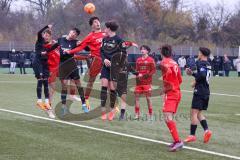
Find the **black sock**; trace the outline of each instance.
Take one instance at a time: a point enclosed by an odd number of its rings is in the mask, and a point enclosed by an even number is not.
[[[115,107],[115,103],[117,98],[117,94],[116,90],[111,90],[110,93],[110,107],[113,109]]]
[[[200,123],[202,127],[204,130],[204,131],[208,130],[208,125],[206,120],[202,120],[201,122],[200,120]]]
[[[45,99],[49,99],[49,93],[48,80],[43,80],[44,89]]]
[[[62,104],[64,104],[65,106],[66,102],[67,94],[67,90],[62,90],[61,93],[61,98]]]
[[[102,87],[101,92],[101,97],[100,95],[101,101],[101,106],[104,107],[105,107],[107,98],[107,87]]]
[[[82,102],[82,104],[85,104],[85,99],[83,87],[77,85],[77,89]]]
[[[37,93],[37,97],[38,99],[42,99],[42,95],[41,97],[42,93],[42,89],[43,81],[42,80],[38,80],[37,83],[37,90],[36,88]]]
[[[121,109],[121,116],[123,117],[125,113],[125,109]]]
[[[192,125],[191,123],[190,131],[190,135],[193,135],[194,136],[196,132],[197,126],[198,125]]]

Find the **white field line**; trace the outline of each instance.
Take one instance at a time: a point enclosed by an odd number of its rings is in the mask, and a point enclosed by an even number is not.
[[[37,81],[33,82],[35,81],[0,81],[0,83],[13,84],[37,84]]]
[[[223,96],[234,97],[239,97],[240,99],[240,95],[224,94],[225,93],[216,93],[212,92],[211,95]],[[193,91],[185,90],[181,90],[182,92],[193,93]]]
[[[9,110],[4,109],[0,109],[0,111],[10,113],[19,115],[33,118],[38,119],[45,120],[49,121],[63,124],[88,129],[97,131],[111,134],[116,135],[122,136],[145,141],[161,144],[165,145],[169,145],[170,143],[162,141],[146,138],[138,136],[122,133],[108,130],[97,128],[89,126],[78,124],[70,122],[59,120],[52,119],[44,117],[42,117],[30,114],[20,112]],[[234,156],[217,152],[213,151],[210,151],[196,148],[185,146],[184,145],[184,149],[190,150],[198,152],[204,153],[221,157],[229,158],[233,159],[240,160],[240,157],[236,156]]]
[[[15,84],[36,84],[36,82],[32,81],[0,81],[0,83]],[[211,93],[211,95],[224,96],[232,97],[236,97],[240,98],[240,95],[227,94],[223,93]],[[183,92],[189,93],[193,93],[193,91],[185,90],[180,90]],[[100,82],[95,82],[96,84],[100,84]]]

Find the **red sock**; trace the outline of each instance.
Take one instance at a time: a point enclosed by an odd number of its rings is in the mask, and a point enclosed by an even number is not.
[[[90,95],[92,89],[90,88],[86,88],[85,94],[85,98],[88,99]]]
[[[135,114],[139,115],[140,113],[140,107],[139,106],[135,106]]]
[[[75,93],[75,89],[71,88],[70,89],[70,93],[71,95],[75,95],[76,91]]]
[[[171,134],[173,138],[174,142],[179,142],[180,140],[176,126],[176,123],[174,121],[170,121],[166,123],[168,124],[167,125]]]
[[[153,111],[153,109],[151,105],[148,109],[149,113],[149,115],[152,115]]]

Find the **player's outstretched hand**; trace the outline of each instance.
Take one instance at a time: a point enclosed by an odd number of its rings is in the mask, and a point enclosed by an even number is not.
[[[186,74],[190,76],[194,73],[193,72],[190,68],[186,68]]]
[[[69,54],[69,50],[64,50],[62,51],[66,54]]]
[[[53,25],[51,24],[49,24],[48,27],[50,30],[52,29]]]
[[[46,55],[48,53],[45,51],[40,53],[43,55]]]
[[[88,54],[87,57],[89,59],[94,57],[90,54]]]
[[[139,47],[137,43],[132,42],[132,46],[136,47],[137,49]]]
[[[110,67],[111,66],[111,62],[107,59],[105,59],[104,62],[105,66]]]
[[[77,41],[77,45],[78,47],[81,43],[81,41]]]
[[[137,76],[138,78],[142,78],[143,76],[140,72]]]

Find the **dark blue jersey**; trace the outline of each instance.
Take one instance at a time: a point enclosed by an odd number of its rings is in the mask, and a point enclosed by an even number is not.
[[[101,50],[101,54],[102,60],[107,59],[111,61],[111,60],[115,53],[124,52],[126,53],[126,47],[123,47],[122,45],[124,41],[118,36],[116,35],[112,37],[105,37],[103,40]]]
[[[209,62],[207,61],[197,61],[196,64],[197,69],[195,73],[193,73],[193,75],[195,78],[196,84],[194,90],[194,94],[197,95],[210,95],[209,82],[209,80],[211,76],[211,66]]]
[[[46,26],[40,30],[37,35],[37,40],[35,44],[35,48],[36,54],[35,58],[39,60],[43,60],[46,61],[47,59],[47,55],[42,55],[41,53],[45,51],[44,45],[45,43],[44,37],[43,39],[42,34],[47,28],[48,30],[48,26]]]
[[[67,40],[66,37],[61,37],[63,38],[59,38],[57,43],[59,44],[60,48],[60,61],[63,62],[69,59],[73,58],[74,55],[69,54],[65,53],[64,54],[64,50],[71,50],[77,47],[77,44],[78,40]]]
[[[62,37],[58,39],[57,43],[54,44],[51,48],[46,51],[49,52],[57,48],[58,47],[60,47],[60,62],[64,62],[68,60],[73,58],[74,55],[72,54],[68,54],[63,51],[66,50],[71,50],[77,47],[77,44],[78,40],[69,40],[65,37]]]

